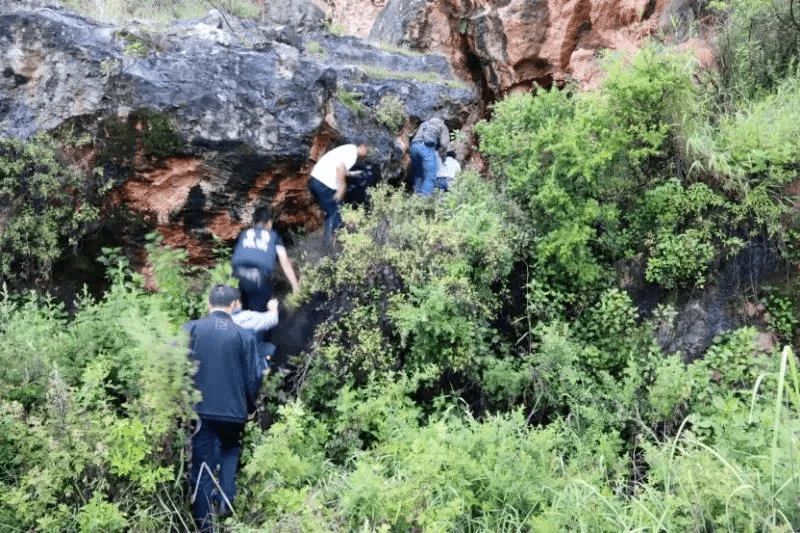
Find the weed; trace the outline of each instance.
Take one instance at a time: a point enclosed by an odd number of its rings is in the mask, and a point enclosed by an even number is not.
[[[325,50],[322,46],[318,41],[309,41],[305,46],[305,51],[309,54],[322,58],[325,54]]]
[[[395,132],[404,125],[407,119],[403,102],[397,95],[390,94],[382,97],[378,105],[374,110],[378,122],[385,125]]]
[[[367,108],[361,103],[362,93],[346,91],[338,88],[337,92],[337,96],[342,103],[346,107],[355,114],[360,115],[364,114]]]
[[[393,71],[383,67],[365,67],[365,71],[369,77],[380,79],[401,79],[412,80],[424,83],[438,83],[442,81],[440,76],[434,72],[408,71]]]

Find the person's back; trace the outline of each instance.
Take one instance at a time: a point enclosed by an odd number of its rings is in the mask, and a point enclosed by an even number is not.
[[[415,135],[412,139],[412,143],[417,142],[421,142],[428,146],[438,150],[446,152],[449,148],[449,132],[443,120],[438,117],[434,117],[422,123],[421,123]]]
[[[358,146],[354,144],[345,144],[326,152],[316,163],[311,171],[310,176],[318,180],[331,189],[337,190],[337,169],[340,165],[344,165],[346,171],[353,167],[357,161],[358,157]]]
[[[438,117],[434,117],[421,123],[409,146],[409,156],[411,160],[411,165],[409,172],[413,188],[416,193],[425,196],[430,196],[438,184],[437,175],[442,163],[441,156],[449,150],[450,143],[449,138],[449,131],[443,120]]]
[[[344,199],[347,188],[347,173],[356,164],[358,160],[367,157],[370,148],[364,144],[345,144],[329,151],[322,156],[313,167],[309,175],[308,186],[311,193],[316,199],[324,213],[323,235],[326,241],[331,242],[334,232],[342,223],[338,204]]]
[[[230,512],[236,489],[236,480],[242,435],[249,413],[255,410],[256,397],[261,384],[262,375],[259,371],[255,338],[252,334],[236,325],[230,314],[239,306],[240,292],[229,285],[215,285],[209,292],[209,316],[188,322],[183,326],[190,339],[190,356],[197,364],[194,382],[203,399],[194,406],[198,416],[196,428],[192,436],[191,489],[194,518],[199,530],[204,532],[213,531],[213,515],[217,513],[225,514]],[[219,468],[218,480],[214,477]]]
[[[272,227],[274,214],[270,208],[260,207],[253,214],[253,227],[243,231],[239,236],[231,259],[232,275],[238,279],[242,295],[242,304],[244,309],[262,312],[266,310],[267,301],[271,298],[273,289],[269,279],[278,261],[293,290],[297,288],[297,278],[279,234]]]
[[[456,176],[463,169],[455,157],[454,153],[450,152],[442,163],[437,174],[437,187],[446,191],[450,188]]]
[[[187,323],[185,327],[190,336],[192,356],[199,364],[195,377],[195,385],[202,394],[202,401],[197,404],[196,411],[199,415],[218,420],[237,422],[244,422],[254,403],[258,387],[256,382],[257,370],[255,356],[256,352],[255,341],[252,334],[235,324],[230,314],[215,310],[206,317]]]
[[[231,262],[234,269],[243,267],[257,268],[263,277],[269,275],[274,268],[277,254],[277,247],[280,243],[279,235],[274,230],[256,226],[243,231],[239,236],[232,257]]]

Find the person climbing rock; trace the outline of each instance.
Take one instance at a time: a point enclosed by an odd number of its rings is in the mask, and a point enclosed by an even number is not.
[[[240,294],[237,289],[228,285],[216,285],[211,288],[208,301],[209,313],[206,317],[188,322],[183,327],[189,336],[190,356],[198,364],[193,383],[202,395],[202,400],[194,406],[198,419],[196,429],[192,437],[191,482],[190,492],[192,496],[193,512],[198,529],[203,532],[213,531],[214,515],[230,514],[236,490],[236,480],[242,435],[249,413],[255,412],[256,396],[261,385],[263,372],[259,373],[256,340],[252,334],[234,323],[231,314],[238,304]]]
[[[311,171],[308,185],[310,190],[319,203],[325,215],[324,228],[324,236],[326,241],[330,241],[334,232],[342,223],[339,211],[339,204],[344,199],[347,188],[347,174],[359,160],[366,158],[369,153],[369,147],[364,144],[345,144],[327,152],[317,161]]]
[[[447,153],[450,148],[449,130],[442,119],[437,116],[421,123],[412,139],[409,149],[409,155],[411,159],[410,177],[415,192],[423,196],[431,196],[434,188],[442,184],[437,182],[437,177],[439,170],[442,166],[442,155]]]
[[[296,291],[298,284],[297,278],[279,234],[273,229],[274,212],[268,207],[261,207],[256,209],[253,215],[253,227],[242,232],[238,237],[231,261],[233,277],[238,278],[243,309],[261,312],[266,311],[267,302],[272,296],[273,288],[269,278],[274,269],[277,260],[292,289]]]

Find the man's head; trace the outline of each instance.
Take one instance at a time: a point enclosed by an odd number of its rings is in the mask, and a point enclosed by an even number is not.
[[[240,299],[240,290],[229,285],[219,284],[211,287],[209,294],[209,310],[223,310],[229,313],[233,311]]]
[[[267,227],[271,227],[275,217],[275,213],[270,207],[266,206],[263,206],[256,208],[253,214],[253,224],[257,226],[259,225]]]
[[[369,155],[371,150],[369,146],[366,144],[360,144],[358,145],[357,146],[357,155],[359,159],[363,159]]]

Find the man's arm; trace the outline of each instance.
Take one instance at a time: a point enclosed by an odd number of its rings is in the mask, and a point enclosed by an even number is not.
[[[342,163],[336,167],[336,172],[337,190],[335,196],[336,201],[339,202],[343,200],[346,192],[346,177],[347,169],[344,163]]]
[[[288,280],[291,286],[293,291],[297,289],[298,285],[298,281],[295,273],[291,263],[288,257],[288,255],[283,247],[277,247],[277,253],[281,268],[284,274]]]
[[[267,311],[263,312],[259,312],[250,310],[243,310],[236,312],[232,315],[232,320],[239,326],[245,329],[256,331],[265,331],[270,329],[277,325],[279,320],[278,309],[278,303],[276,299],[271,299],[267,305]]]

